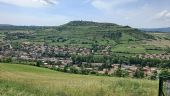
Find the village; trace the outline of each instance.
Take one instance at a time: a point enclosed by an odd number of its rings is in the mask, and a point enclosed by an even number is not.
[[[22,43],[19,49],[15,48],[14,48],[10,45],[6,45],[0,48],[0,58],[8,57],[10,56],[13,58],[11,59],[20,60],[36,61],[41,61],[41,66],[48,68],[54,68],[58,70],[65,70],[68,72],[70,71],[70,67],[75,69],[78,72],[84,70],[88,71],[89,73],[92,72],[96,74],[101,74],[113,75],[118,69],[121,64],[121,70],[122,70],[126,71],[129,77],[133,77],[133,75],[139,68],[138,66],[131,64],[132,65],[111,63],[110,62],[109,67],[102,67],[106,64],[102,62],[81,62],[77,63],[72,61],[71,55],[77,55],[84,56],[88,55],[93,54],[93,50],[89,48],[80,48],[64,46],[65,47],[57,46],[53,46],[51,47],[43,45],[38,45],[30,44],[29,42],[26,42]],[[145,77],[153,75],[154,73],[158,73],[160,72],[159,68],[146,66],[141,68],[143,72]],[[154,53],[152,57],[152,55],[139,55],[139,58],[158,58],[158,56],[163,58],[168,58],[168,54],[164,57],[161,55],[154,55]],[[109,52],[106,49],[110,48],[108,47],[107,47],[100,51],[103,55],[108,55]],[[82,68],[83,65],[83,70]]]
[[[147,59],[147,58],[154,59],[168,60],[170,60],[170,54],[166,53],[161,53],[163,54],[140,54],[136,57]]]

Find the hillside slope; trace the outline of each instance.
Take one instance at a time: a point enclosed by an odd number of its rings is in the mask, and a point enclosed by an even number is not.
[[[7,64],[0,64],[0,95],[3,96],[156,96],[157,94],[158,83],[155,81],[141,80],[122,78],[105,77],[89,76],[85,76],[72,74],[68,74],[54,71],[47,69],[34,67],[25,65]]]
[[[153,32],[170,32],[170,27],[166,27],[168,28],[142,28],[141,30]]]
[[[132,28],[128,26],[123,26],[112,23],[101,23],[89,21],[72,21],[60,26],[13,26],[9,28],[8,27],[0,28],[0,39],[2,38],[3,40],[10,41],[15,44],[15,42],[28,42],[36,44],[46,44],[52,46],[63,46],[76,47],[80,48],[82,47],[89,48],[93,48],[95,44],[98,48],[105,48],[110,45],[110,51],[116,53],[130,54],[131,55],[135,54],[152,53],[162,53],[166,46],[169,46],[169,41],[167,41],[168,43],[164,46],[160,48],[160,44],[152,45],[156,44],[151,41],[157,42],[161,40],[160,39],[158,40],[154,35],[146,33],[134,28]],[[159,50],[156,49],[161,49]]]
[[[125,40],[132,39],[137,40],[146,39],[150,39],[154,38],[152,36],[142,32],[140,32],[140,30],[132,28],[128,26],[123,26],[111,23],[102,23],[87,21],[72,21],[68,23],[55,28],[51,28],[51,33],[52,31],[53,35],[56,33],[58,33],[58,36],[69,38],[76,38],[76,37],[81,39],[82,38],[86,38],[88,37],[90,39],[104,39],[119,40]],[[49,34],[50,32],[50,31],[48,32]],[[45,30],[46,31],[49,29]]]
[[[29,39],[33,40],[42,41],[42,39],[45,39],[55,41],[59,39],[64,39],[64,40],[69,42],[70,44],[74,42],[75,39],[79,39],[79,41],[90,40],[90,41],[95,40],[103,40],[107,39],[120,42],[121,40],[125,40],[126,41],[130,39],[131,40],[137,40],[150,39],[154,39],[154,37],[153,36],[140,31],[140,30],[132,28],[128,26],[123,26],[111,23],[102,23],[87,21],[72,21],[68,23],[60,26],[50,26],[52,27],[46,26],[8,26],[0,28],[0,30],[5,30],[9,32],[10,32],[10,29],[13,33],[13,31],[32,32],[32,34],[28,34],[30,38],[22,38],[25,39]],[[74,39],[73,40],[71,43],[70,39]],[[78,42],[81,43],[83,42]],[[28,37],[27,35],[26,37]],[[89,41],[88,43],[90,43]]]
[[[154,36],[148,34],[140,31],[140,30],[132,28],[128,26],[123,26],[111,23],[100,23],[88,21],[72,21],[68,23],[60,26],[54,27],[50,27],[37,30],[34,32],[33,33],[31,40],[28,41],[35,42],[45,42],[51,45],[64,45],[86,47],[90,47],[93,45],[91,44],[96,44],[100,46],[111,46],[113,47],[118,44],[123,43],[127,43],[130,41],[135,41],[133,42],[139,41],[137,44],[141,44],[142,43],[141,41],[144,40],[149,40],[149,39],[153,40],[155,39]]]

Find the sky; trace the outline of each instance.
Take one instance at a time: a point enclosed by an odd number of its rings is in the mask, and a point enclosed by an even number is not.
[[[64,24],[70,21],[77,20],[90,21],[115,23],[121,25],[128,25],[132,27],[139,28],[151,28],[170,27],[170,0],[0,0],[0,24],[26,25],[52,26],[56,26]]]

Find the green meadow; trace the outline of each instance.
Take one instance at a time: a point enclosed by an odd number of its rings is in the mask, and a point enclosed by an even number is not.
[[[54,71],[49,69],[36,67],[32,66],[15,64],[2,64],[1,62],[0,67],[0,96],[157,96],[158,88],[158,81],[154,81],[138,79],[123,78],[109,77],[101,76],[83,75],[71,74]]]

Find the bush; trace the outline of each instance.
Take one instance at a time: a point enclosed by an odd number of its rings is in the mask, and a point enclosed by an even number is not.
[[[78,69],[77,69],[74,67],[70,67],[70,72],[73,73],[78,74]]]
[[[157,78],[157,74],[158,76],[157,71],[156,71],[154,72],[153,73],[149,78],[151,80],[156,80]]]
[[[137,69],[133,75],[133,77],[138,78],[144,78],[144,70],[143,72],[142,68],[138,68],[140,69]]]
[[[81,74],[87,75],[91,72],[90,71],[86,69],[82,69],[84,70],[81,70]]]
[[[9,63],[12,62],[12,58],[10,57],[4,57],[6,58],[2,58],[0,61],[5,63]]]
[[[122,70],[120,65],[117,70],[114,72],[114,76],[121,77],[126,77],[130,74],[125,70]]]
[[[170,71],[169,73],[168,69],[162,69],[159,75],[160,76],[164,76],[169,75],[170,77]]]
[[[36,64],[37,67],[39,67],[44,63],[41,61],[37,61]]]

